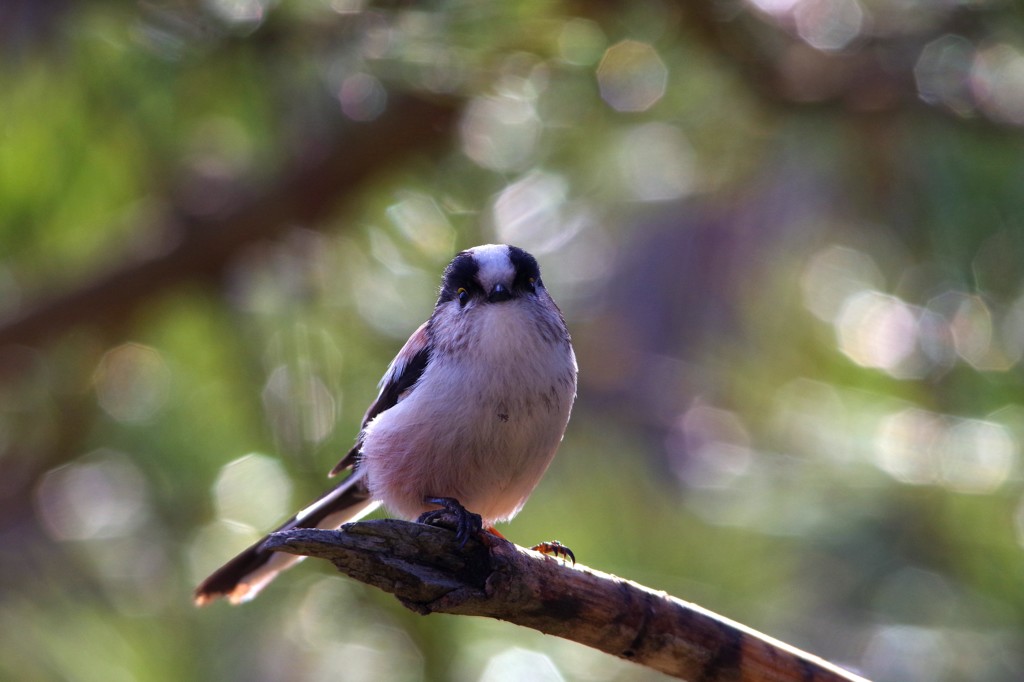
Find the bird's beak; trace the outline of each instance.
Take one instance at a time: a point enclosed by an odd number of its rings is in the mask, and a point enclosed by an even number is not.
[[[511,300],[512,295],[508,288],[499,283],[494,286],[488,296],[488,302],[493,303]]]

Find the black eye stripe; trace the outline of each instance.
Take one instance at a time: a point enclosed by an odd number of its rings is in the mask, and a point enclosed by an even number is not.
[[[479,265],[469,252],[462,252],[453,259],[446,269],[443,277],[444,285],[448,286],[449,284],[462,286],[469,282],[475,281],[476,276],[479,269]]]
[[[535,286],[542,286],[540,275],[539,266],[535,258],[523,249],[513,246],[509,246],[509,257],[512,264],[515,269],[515,278],[514,285],[517,289],[531,291],[535,290]]]
[[[470,253],[463,251],[452,260],[444,271],[441,288],[438,300],[438,304],[458,298],[458,288],[465,288],[472,296],[478,287],[475,280],[479,266]]]

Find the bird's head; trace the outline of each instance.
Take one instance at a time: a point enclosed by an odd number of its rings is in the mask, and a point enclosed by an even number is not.
[[[543,287],[537,262],[533,256],[518,247],[501,244],[488,244],[469,249],[458,254],[445,270],[437,306],[453,302],[463,309],[472,306],[496,305],[530,296],[535,296]]]

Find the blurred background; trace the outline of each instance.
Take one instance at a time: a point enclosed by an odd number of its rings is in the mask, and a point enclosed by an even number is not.
[[[406,2],[230,0],[70,1],[3,0],[0,23],[0,678],[15,680],[656,680],[662,676],[576,645],[500,622],[413,614],[388,597],[309,560],[244,607],[193,608],[190,591],[199,579],[325,488],[325,474],[349,447],[388,361],[432,308],[442,268],[457,250],[483,242],[510,242],[534,252],[572,330],[580,364],[579,398],[562,449],[529,505],[503,532],[520,545],[558,538],[584,563],[694,602],[881,681],[1011,680],[1024,667],[1024,392],[1024,14],[1010,0],[701,0],[697,2]]]

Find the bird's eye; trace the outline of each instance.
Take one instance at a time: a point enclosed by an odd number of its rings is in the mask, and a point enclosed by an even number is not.
[[[469,298],[469,292],[464,288],[460,287],[457,291],[457,295],[460,305],[463,306],[468,302]]]
[[[533,277],[529,277],[528,282],[527,289],[531,292],[536,292],[536,279]]]

